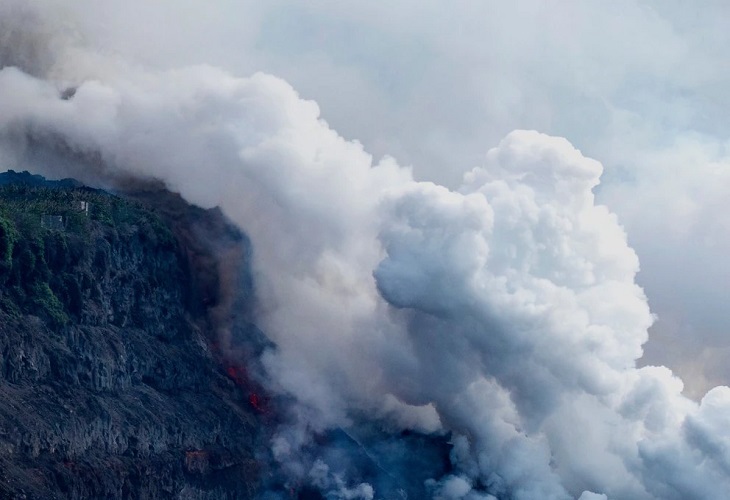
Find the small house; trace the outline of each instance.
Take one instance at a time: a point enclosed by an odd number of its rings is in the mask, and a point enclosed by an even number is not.
[[[45,214],[41,216],[41,223],[42,227],[49,229],[56,230],[64,230],[65,228],[64,217],[60,215],[49,215]]]
[[[75,208],[81,212],[88,216],[89,214],[90,205],[88,201],[82,201],[80,200],[75,202]]]

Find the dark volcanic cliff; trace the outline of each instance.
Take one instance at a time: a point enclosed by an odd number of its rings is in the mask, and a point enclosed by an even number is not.
[[[2,174],[0,181],[0,498],[253,498],[261,475],[253,454],[260,427],[244,380],[226,373],[226,351],[232,349],[229,336],[221,333],[231,331],[231,307],[247,299],[240,289],[233,295],[232,276],[245,284],[245,241],[216,211],[195,210],[168,192],[175,209],[166,211],[67,183],[49,183],[28,175]],[[80,202],[90,202],[88,212]]]

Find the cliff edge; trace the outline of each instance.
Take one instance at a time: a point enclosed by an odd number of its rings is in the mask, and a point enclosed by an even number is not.
[[[169,192],[161,196],[141,195],[132,200],[89,189],[72,181],[50,182],[28,173],[0,173],[0,498],[50,499],[55,498],[184,498],[197,499],[254,498],[261,475],[254,456],[260,425],[248,391],[227,370],[221,348],[221,331],[228,331],[232,307],[246,300],[246,289],[231,292],[231,274],[245,284],[246,240],[217,212],[190,207]],[[144,202],[144,198],[174,200],[172,211]]]

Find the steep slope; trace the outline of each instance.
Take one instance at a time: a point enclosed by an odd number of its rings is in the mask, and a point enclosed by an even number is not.
[[[248,388],[224,369],[233,352],[239,359],[256,346],[242,338],[236,352],[230,338],[231,329],[241,338],[256,329],[232,327],[232,306],[246,300],[244,260],[247,242],[216,212],[190,208],[172,194],[138,197],[168,201],[169,211],[77,186],[74,182],[51,183],[35,176],[11,173],[0,175],[0,498],[253,498],[261,475],[253,455],[260,428]]]

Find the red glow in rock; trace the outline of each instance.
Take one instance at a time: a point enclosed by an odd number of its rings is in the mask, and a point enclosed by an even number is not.
[[[249,402],[254,408],[260,412],[264,413],[265,411],[263,407],[262,406],[261,401],[259,397],[256,393],[251,393],[249,397]]]
[[[227,374],[237,385],[242,386],[246,385],[247,379],[247,374],[244,368],[237,366],[232,365],[227,367],[226,372]]]

